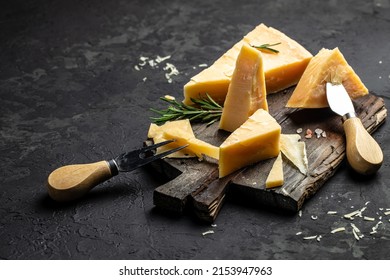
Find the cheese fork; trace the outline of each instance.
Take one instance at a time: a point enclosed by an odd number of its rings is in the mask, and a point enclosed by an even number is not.
[[[130,152],[124,153],[114,159],[85,164],[76,164],[63,166],[53,171],[48,177],[47,186],[49,195],[53,200],[60,201],[71,201],[82,197],[97,185],[119,174],[119,172],[127,172],[132,171],[140,167],[178,151],[188,146],[189,145],[180,146],[155,155],[155,153],[157,148],[168,144],[174,142],[174,140],[169,140],[138,149]]]

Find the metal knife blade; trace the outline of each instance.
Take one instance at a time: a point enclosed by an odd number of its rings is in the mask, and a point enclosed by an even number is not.
[[[356,115],[354,107],[352,102],[347,92],[342,84],[333,84],[329,82],[326,85],[326,92],[328,103],[330,107],[334,112],[338,114],[344,118],[356,117]]]
[[[338,84],[326,83],[326,96],[328,100],[329,105],[333,112],[334,112],[339,115],[344,117],[345,115],[345,118],[356,117],[355,108],[354,108],[350,97],[342,84]]]
[[[339,84],[335,85],[328,82],[326,85],[326,93],[328,102],[331,109],[336,113],[342,116],[343,125],[345,133],[346,143],[346,153],[348,161],[353,169],[359,173],[366,175],[373,174],[381,167],[383,160],[383,153],[379,145],[371,135],[367,131],[358,117],[355,112],[353,104],[343,85]]]

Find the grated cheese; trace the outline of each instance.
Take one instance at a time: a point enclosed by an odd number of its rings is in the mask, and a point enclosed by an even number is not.
[[[352,222],[351,225],[353,230],[352,231],[354,236],[356,240],[359,240],[365,236],[361,233],[361,232],[359,228],[356,227],[356,224],[355,226]]]
[[[339,232],[345,231],[345,227],[340,227],[335,229],[334,229],[330,232],[333,234]]]
[[[354,219],[353,217],[357,215],[359,212],[359,210],[355,210],[357,211],[354,211],[350,213],[344,215],[343,217],[347,219],[353,220]]]
[[[313,220],[317,220],[318,218],[318,216],[314,215],[312,215],[311,218]]]
[[[364,220],[369,221],[375,221],[375,218],[371,217],[364,216]]]
[[[301,235],[302,234],[301,230],[300,232],[297,232],[296,235]]]
[[[313,236],[309,236],[303,237],[304,240],[308,240],[315,239],[319,236],[315,235]]]
[[[327,214],[332,215],[334,215],[338,213],[337,211],[328,211]]]
[[[390,211],[386,211],[385,213],[384,211],[384,215],[387,215],[385,216],[390,215]]]
[[[209,230],[207,231],[202,233],[203,236],[210,234],[214,234],[214,231],[213,230]]]
[[[384,222],[380,221],[373,227],[372,228],[372,232],[371,230],[370,234],[374,234],[377,233],[377,228],[378,230],[379,225],[383,223]]]

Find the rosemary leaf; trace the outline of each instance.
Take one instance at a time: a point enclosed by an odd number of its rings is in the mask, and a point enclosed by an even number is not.
[[[168,103],[169,105],[165,110],[159,110],[152,108],[150,110],[155,113],[159,115],[159,117],[151,117],[152,122],[158,124],[162,124],[168,121],[183,119],[187,118],[191,121],[207,122],[207,125],[210,125],[215,122],[219,120],[222,114],[223,107],[221,106],[211,98],[211,96],[206,93],[206,95],[202,97],[198,98],[193,98],[191,99],[194,105],[187,105],[181,102],[177,102],[175,99],[163,97],[159,98],[163,101]]]
[[[279,53],[279,50],[277,50],[273,48],[271,48],[271,47],[281,44],[280,41],[279,43],[269,44],[263,44],[259,46],[252,45],[252,47],[253,47],[260,50],[261,51],[269,52],[274,53]]]

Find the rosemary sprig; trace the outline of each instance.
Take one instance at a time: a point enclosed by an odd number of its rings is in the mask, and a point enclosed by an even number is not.
[[[269,52],[274,53],[279,53],[279,50],[277,50],[273,48],[271,48],[271,47],[281,44],[280,41],[279,43],[269,44],[263,44],[259,46],[252,45],[252,47],[253,47],[260,50],[261,51]]]
[[[194,106],[187,105],[182,102],[178,102],[173,98],[161,97],[160,99],[168,103],[169,105],[167,109],[163,110],[159,110],[151,108],[150,110],[161,116],[158,117],[151,117],[152,121],[157,124],[162,124],[168,121],[178,120],[183,119],[188,119],[191,121],[195,121],[206,122],[208,126],[219,120],[222,114],[222,107],[216,102],[212,99],[210,95],[206,93],[206,97],[196,98],[191,98],[191,101],[196,105]]]

